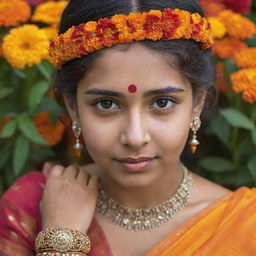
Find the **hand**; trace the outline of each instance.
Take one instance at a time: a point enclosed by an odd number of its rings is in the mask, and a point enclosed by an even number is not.
[[[55,165],[49,174],[46,181],[40,206],[42,221],[42,229],[53,227],[69,227],[76,230],[79,230],[86,233],[94,215],[98,192],[98,181],[97,176],[87,174],[86,170],[73,165],[69,166],[66,168],[60,165]]]

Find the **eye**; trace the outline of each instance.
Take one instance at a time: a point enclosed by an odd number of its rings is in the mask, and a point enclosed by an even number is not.
[[[174,104],[178,104],[179,102],[170,97],[159,97],[161,98],[157,98],[154,105],[156,104],[156,105],[160,107],[160,111],[164,111],[168,110],[172,108]]]
[[[99,100],[96,102],[92,104],[96,109],[103,112],[108,112],[106,111],[111,110],[115,109],[110,107],[114,105],[113,104],[117,105],[114,101],[108,98]]]
[[[118,109],[119,109],[118,104],[110,98],[103,98],[91,104],[93,106],[99,111],[102,112],[111,112],[111,110]],[[155,104],[159,106],[160,111],[167,111],[174,107],[172,106],[175,104],[179,104],[178,100],[176,100],[170,97],[161,97],[156,99],[154,105],[153,103],[153,107]],[[111,107],[115,105],[118,107]]]

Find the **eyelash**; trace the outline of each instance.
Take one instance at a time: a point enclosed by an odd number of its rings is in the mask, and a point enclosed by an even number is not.
[[[100,98],[102,99],[95,101],[97,102],[92,103],[91,105],[97,109],[98,111],[103,112],[110,112],[109,109],[104,110],[100,109],[99,110],[96,106],[97,104],[102,102],[107,101],[113,102],[118,105],[118,103],[114,100],[110,98]],[[177,104],[181,103],[177,100],[170,97],[159,97],[157,98],[156,98],[154,102],[158,101],[159,100],[168,100],[170,103],[170,100],[173,104]],[[165,112],[170,110],[170,108],[165,109],[161,109],[160,107],[160,112]]]

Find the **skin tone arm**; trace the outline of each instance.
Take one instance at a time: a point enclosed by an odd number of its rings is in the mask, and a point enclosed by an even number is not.
[[[47,176],[47,180],[44,189],[42,200],[40,204],[40,208],[42,219],[42,229],[53,227],[62,227],[66,226],[86,233],[89,227],[93,217],[96,205],[98,180],[96,176],[91,176],[87,174],[85,170],[82,170],[78,167],[73,165],[66,168],[60,165],[55,165],[48,174],[45,169],[43,173]],[[75,218],[74,213],[76,213]]]

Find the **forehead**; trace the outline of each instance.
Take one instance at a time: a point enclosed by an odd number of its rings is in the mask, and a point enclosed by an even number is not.
[[[111,89],[119,88],[119,90],[127,91],[128,85],[135,84],[140,89],[151,87],[152,88],[171,86],[179,87],[184,89],[188,87],[188,82],[179,70],[174,57],[172,56],[157,52],[146,47],[135,43],[130,45],[130,47],[119,45],[115,47],[104,49],[100,55],[95,59],[85,77],[80,83],[88,88],[103,86],[106,88],[111,87]]]

